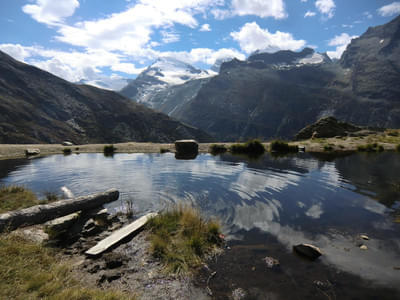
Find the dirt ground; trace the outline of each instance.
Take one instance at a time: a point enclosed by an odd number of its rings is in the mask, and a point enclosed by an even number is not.
[[[39,149],[41,156],[56,154],[62,154],[64,149],[69,148],[75,153],[102,153],[105,146],[110,144],[92,144],[68,146],[64,146],[60,144],[0,144],[0,159],[4,159],[25,157],[25,150],[30,149]],[[121,143],[113,144],[116,149],[115,153],[159,153],[161,149],[172,151],[176,151],[174,144],[144,143],[130,142],[128,143]],[[203,143],[199,145],[199,152],[208,152],[208,149],[211,144]]]
[[[181,300],[194,299],[203,300],[210,299],[205,289],[195,286],[193,282],[193,275],[177,275],[166,273],[161,262],[152,256],[150,250],[149,232],[144,230],[122,241],[116,246],[97,257],[86,256],[85,252],[92,247],[118,229],[129,224],[133,220],[124,215],[116,215],[108,217],[107,225],[93,226],[93,220],[90,215],[83,215],[66,233],[55,239],[48,239],[48,235],[44,231],[44,225],[36,225],[18,229],[15,234],[22,234],[33,241],[46,244],[57,249],[60,261],[67,263],[71,266],[74,277],[81,282],[84,282],[86,287],[118,290],[130,295],[135,295],[138,299],[145,300],[161,299],[170,300]]]
[[[304,147],[307,152],[326,152],[328,147],[332,151],[340,152],[345,151],[356,151],[358,146],[367,144],[376,143],[383,146],[385,150],[394,150],[400,142],[400,130],[389,130],[398,132],[396,136],[389,135],[389,131],[372,134],[366,136],[346,137],[325,138],[311,139],[303,141],[289,142]],[[40,156],[44,156],[54,154],[62,154],[64,149],[69,148],[74,153],[102,153],[106,144],[92,144],[68,146],[64,146],[60,144],[0,144],[0,159],[5,159],[25,157],[25,150],[30,149],[40,149]],[[113,145],[116,149],[115,153],[159,153],[162,149],[174,152],[175,148],[173,143],[168,144],[128,142],[129,143],[118,143]],[[209,151],[210,143],[199,143],[199,153],[205,153]],[[269,142],[263,142],[267,149],[269,149]],[[217,143],[223,144],[227,147],[234,143]]]

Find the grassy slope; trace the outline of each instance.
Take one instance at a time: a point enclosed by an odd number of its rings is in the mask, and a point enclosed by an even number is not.
[[[0,299],[94,299],[135,299],[117,291],[104,291],[100,289],[93,289],[85,287],[84,283],[80,283],[75,280],[67,261],[61,261],[61,259],[54,250],[33,242],[22,236],[14,233],[0,235]],[[40,203],[34,193],[22,187],[12,186],[12,187],[0,187],[0,212],[22,208],[38,204]]]

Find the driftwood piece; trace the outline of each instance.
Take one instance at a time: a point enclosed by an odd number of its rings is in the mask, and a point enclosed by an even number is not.
[[[129,236],[143,227],[147,222],[151,218],[157,215],[157,213],[150,213],[143,216],[126,226],[114,232],[109,236],[101,241],[96,245],[85,252],[88,256],[94,256],[99,255],[125,238]]]
[[[13,230],[19,227],[32,225],[36,224],[40,224],[53,219],[73,213],[80,210],[89,210],[100,206],[106,203],[112,202],[117,200],[119,196],[119,192],[115,189],[112,189],[105,192],[76,198],[57,201],[49,204],[42,205],[38,205],[21,210],[17,210],[1,214],[0,215],[0,232],[7,230]]]

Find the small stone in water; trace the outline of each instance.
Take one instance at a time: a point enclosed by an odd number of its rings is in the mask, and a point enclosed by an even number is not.
[[[366,235],[360,235],[360,238],[364,240],[369,240],[369,237]]]
[[[361,245],[360,248],[362,250],[368,250],[368,247],[365,245]]]
[[[268,257],[263,258],[263,262],[264,260],[265,262],[266,263],[268,268],[273,268],[279,266],[280,264],[279,260],[278,260],[274,258],[270,257],[266,256]]]
[[[294,251],[301,255],[313,260],[317,259],[318,257],[322,255],[321,250],[317,247],[313,245],[309,244],[301,244],[293,246]]]
[[[245,298],[246,297],[246,293],[242,288],[238,288],[236,289],[232,292],[232,296],[233,300],[240,300]]]

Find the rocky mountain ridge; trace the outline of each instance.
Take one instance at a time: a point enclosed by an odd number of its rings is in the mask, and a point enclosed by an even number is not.
[[[313,49],[307,48],[299,52],[287,51],[279,51],[275,53],[256,52],[244,61],[235,59],[221,64],[219,74],[197,84],[195,90],[190,86],[191,82],[166,88],[160,93],[154,93],[151,97],[163,103],[155,108],[168,114],[173,117],[202,129],[222,141],[246,140],[250,138],[270,139],[274,137],[291,138],[302,128],[326,116],[333,116],[340,120],[366,126],[393,128],[400,128],[400,16],[387,24],[371,28],[364,34],[350,43],[339,61],[332,61],[326,54],[316,53]]]

